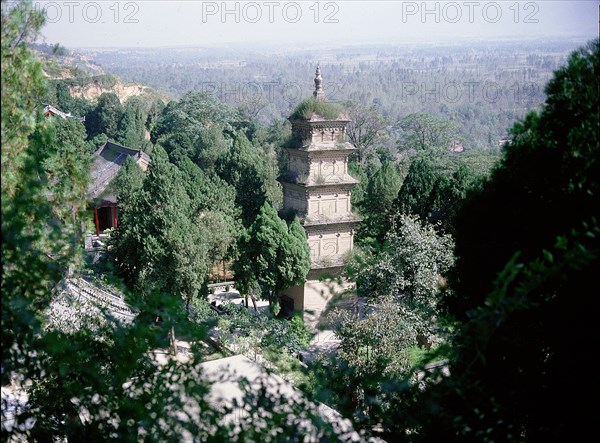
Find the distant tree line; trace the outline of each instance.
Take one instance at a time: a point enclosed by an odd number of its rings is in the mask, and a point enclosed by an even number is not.
[[[325,91],[330,100],[340,102],[352,100],[364,106],[376,106],[380,113],[395,123],[412,113],[422,112],[447,118],[454,123],[467,149],[489,149],[498,147],[498,139],[506,134],[514,120],[543,104],[545,83],[574,47],[574,43],[550,42],[514,42],[473,44],[468,47],[399,47],[351,48],[335,51],[335,60],[322,64]],[[271,123],[290,113],[301,100],[313,91],[312,76],[317,60],[331,60],[331,51],[324,49],[317,52],[299,51],[267,58],[250,50],[223,49],[217,54],[211,52],[155,50],[96,52],[89,54],[93,60],[125,79],[146,84],[179,97],[192,90],[208,92],[222,101],[247,110],[265,123]],[[238,63],[227,62],[233,59],[242,61]]]

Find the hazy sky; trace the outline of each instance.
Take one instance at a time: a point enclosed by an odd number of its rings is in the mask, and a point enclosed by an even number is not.
[[[259,1],[253,2],[189,1],[92,1],[67,0],[34,2],[36,7],[46,7],[47,23],[42,32],[48,43],[59,43],[68,47],[125,47],[198,46],[228,43],[253,43],[276,42],[314,44],[320,42],[335,44],[422,42],[445,40],[535,37],[577,37],[594,38],[598,32],[599,1],[427,1]]]

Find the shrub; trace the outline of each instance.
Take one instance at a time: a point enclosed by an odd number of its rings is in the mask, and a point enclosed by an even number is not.
[[[343,109],[338,105],[333,103],[316,100],[313,96],[304,100],[299,104],[291,115],[290,119],[300,120],[304,119],[309,120],[315,115],[319,116],[326,119],[336,119],[344,116]]]

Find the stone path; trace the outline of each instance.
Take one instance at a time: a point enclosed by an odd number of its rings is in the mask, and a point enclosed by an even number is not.
[[[340,343],[340,341],[332,330],[324,330],[320,331],[317,331],[310,344],[308,349],[300,353],[303,362],[311,362],[316,360],[320,355],[329,356],[335,352]]]

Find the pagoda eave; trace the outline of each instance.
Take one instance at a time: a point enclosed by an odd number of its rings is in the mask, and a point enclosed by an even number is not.
[[[362,221],[360,217],[355,216],[354,218],[350,219],[311,219],[308,217],[299,219],[300,224],[305,227],[308,231],[323,229],[325,226],[329,230],[335,230],[339,228],[348,229],[352,229],[356,225]]]
[[[306,189],[314,191],[317,190],[331,188],[336,189],[340,189],[340,188],[345,190],[352,187],[361,182],[358,180],[351,177],[342,181],[333,182],[313,183],[291,182],[281,178],[276,179],[284,186],[289,186],[293,188],[302,189]]]
[[[297,147],[283,147],[286,152],[292,151],[293,152],[301,151],[299,152],[314,153],[322,153],[325,155],[337,152],[342,153],[350,153],[356,151],[356,149],[353,145],[348,142],[337,143],[329,145],[327,144],[315,142],[311,142],[305,145],[301,145]]]

